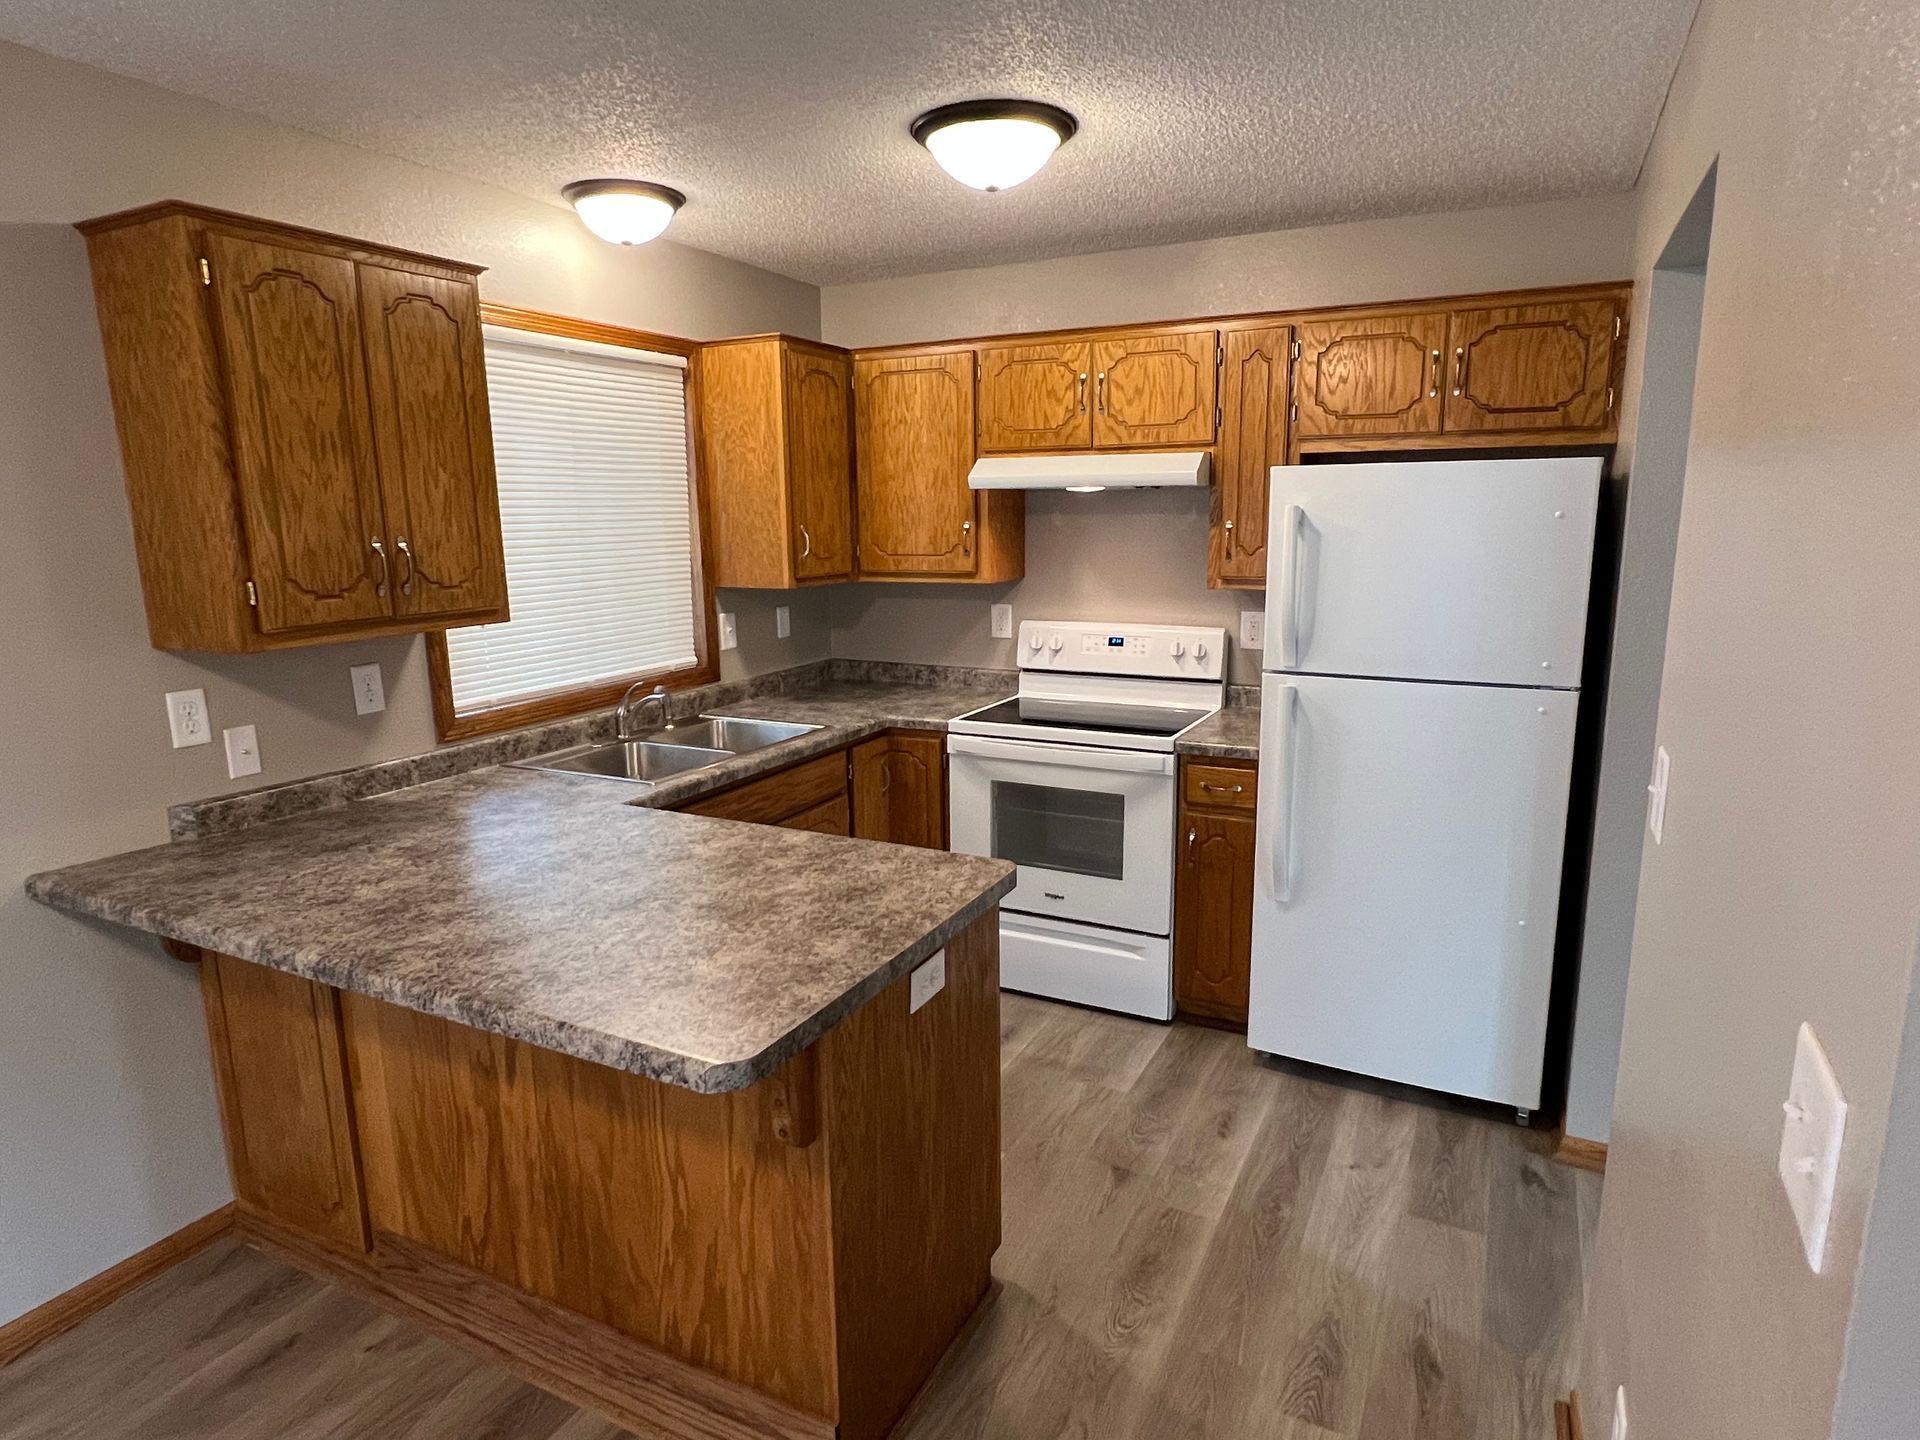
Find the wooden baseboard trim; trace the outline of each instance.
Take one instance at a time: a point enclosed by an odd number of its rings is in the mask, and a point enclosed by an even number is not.
[[[834,1422],[806,1414],[751,1389],[678,1360],[593,1321],[520,1292],[398,1237],[379,1234],[373,1256],[337,1252],[257,1212],[241,1209],[234,1224],[241,1239],[322,1279],[339,1285],[553,1394],[597,1413],[649,1440],[834,1440]]]
[[[1584,1431],[1580,1413],[1577,1392],[1570,1392],[1567,1400],[1555,1403],[1556,1440],[1584,1440]]]
[[[1596,1173],[1605,1173],[1608,1147],[1606,1143],[1569,1136],[1562,1132],[1556,1136],[1552,1158],[1568,1166]]]
[[[0,1327],[0,1366],[4,1366],[39,1344],[73,1327],[126,1293],[209,1245],[234,1227],[234,1207],[231,1202]]]

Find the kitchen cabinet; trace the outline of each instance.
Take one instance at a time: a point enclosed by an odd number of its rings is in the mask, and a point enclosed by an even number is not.
[[[1104,336],[1093,343],[1094,387],[1093,445],[1097,448],[1195,448],[1213,444],[1216,424],[1217,333],[1212,327],[1137,331]]]
[[[979,446],[982,452],[1085,450],[1094,442],[1089,396],[1093,345],[1085,339],[1062,342],[1008,345],[982,348],[978,353],[980,380]]]
[[[701,472],[711,533],[715,584],[722,587],[781,588],[851,579],[854,569],[852,384],[850,355],[845,351],[777,334],[726,341],[701,347],[697,369]]]
[[[172,202],[84,223],[152,640],[158,648],[232,653],[507,619],[507,595],[474,267]]]
[[[1269,477],[1271,467],[1288,463],[1292,329],[1286,325],[1229,328],[1221,332],[1220,431],[1215,454],[1210,583],[1216,586],[1265,586]]]
[[[1182,760],[1173,936],[1175,1004],[1181,1012],[1242,1024],[1247,1016],[1251,956],[1257,802],[1256,767],[1249,763]]]
[[[859,837],[935,849],[947,849],[943,735],[931,732],[896,731],[855,745],[852,752],[853,833]]]
[[[1444,411],[1447,432],[1510,432],[1599,429],[1611,423],[1614,401],[1614,349],[1624,323],[1622,307],[1613,297],[1456,310],[1448,317],[1448,349],[1453,369]]]
[[[917,579],[998,583],[1024,576],[1024,494],[1010,491],[975,492],[968,487],[968,473],[976,455],[975,356],[970,350],[940,350],[855,356],[853,363],[859,575],[864,579]]]
[[[1393,436],[1440,432],[1442,420],[1443,349],[1447,338],[1446,314],[1436,312],[1383,315],[1368,314],[1303,320],[1295,327],[1299,347],[1295,394],[1298,432],[1303,439],[1320,436]]]
[[[826,818],[814,813],[837,801],[844,816],[848,800],[849,764],[847,752],[842,749],[735,786],[682,807],[690,813],[778,826],[807,817],[809,822],[794,828],[818,829]],[[844,826],[834,833],[848,833]]]
[[[779,822],[778,827],[843,836],[852,835],[850,806],[847,796],[843,793]]]

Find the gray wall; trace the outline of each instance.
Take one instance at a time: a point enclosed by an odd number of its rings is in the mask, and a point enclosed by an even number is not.
[[[0,148],[0,616],[0,657],[16,686],[17,734],[0,759],[0,1014],[0,1323],[27,1310],[216,1207],[228,1197],[195,975],[146,941],[58,916],[26,901],[19,884],[29,872],[163,840],[168,803],[419,751],[434,744],[421,641],[394,639],[235,659],[167,655],[149,649],[84,250],[71,221],[172,195],[486,263],[485,297],[698,337],[770,329],[817,331],[817,293],[812,287],[670,244],[623,252],[588,237],[569,212],[14,48],[0,45],[0,92],[8,103],[7,144]],[[825,655],[830,635],[826,597],[795,596],[793,641],[774,641],[772,607],[789,597],[730,592],[721,598],[740,615],[741,649],[724,657],[729,674]],[[174,752],[167,743],[162,692],[204,686],[214,727],[256,723],[265,767],[259,780],[227,781],[220,744]],[[379,717],[353,715],[346,667],[368,659],[383,664],[389,708]]]
[[[1920,701],[1920,606],[1914,602],[1920,499],[1913,472],[1920,365],[1920,195],[1912,136],[1920,125],[1920,39],[1911,8],[1842,0],[1705,0],[1644,170],[1635,274],[1643,284],[1699,181],[1718,157],[1718,193],[1658,727],[1674,761],[1664,843],[1644,854],[1604,1203],[1595,1250],[1582,1395],[1593,1423],[1604,1424],[1616,1382],[1628,1384],[1636,1436],[1809,1440],[1829,1434],[1912,978],[1920,878],[1920,753],[1911,736]],[[1805,1019],[1821,1037],[1852,1107],[1825,1274],[1808,1272],[1774,1169],[1796,1026]],[[1874,1339],[1898,1318],[1910,1373],[1917,1295],[1909,1288],[1893,1316],[1875,1312]],[[1635,356],[1627,385],[1630,413],[1642,375]]]

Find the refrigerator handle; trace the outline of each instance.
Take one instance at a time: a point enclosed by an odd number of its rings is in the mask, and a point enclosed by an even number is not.
[[[1296,504],[1289,504],[1284,508],[1281,525],[1282,539],[1279,556],[1278,588],[1281,598],[1280,634],[1281,666],[1288,669],[1295,668],[1299,663],[1298,583],[1299,579],[1299,534],[1304,521],[1304,509]]]
[[[1275,773],[1279,781],[1272,847],[1274,892],[1280,904],[1289,903],[1293,897],[1294,853],[1293,830],[1297,686],[1279,685],[1280,699],[1276,714]]]

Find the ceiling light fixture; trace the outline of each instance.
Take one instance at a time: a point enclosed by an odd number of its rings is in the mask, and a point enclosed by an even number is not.
[[[1041,102],[1009,99],[979,99],[940,106],[921,115],[912,123],[911,134],[950,176],[971,187],[990,192],[1010,189],[1033,177],[1077,130],[1077,120],[1062,108]]]
[[[662,235],[687,197],[671,187],[648,182],[618,179],[588,179],[566,185],[561,194],[573,206],[584,225],[599,238],[618,245],[641,245]]]

